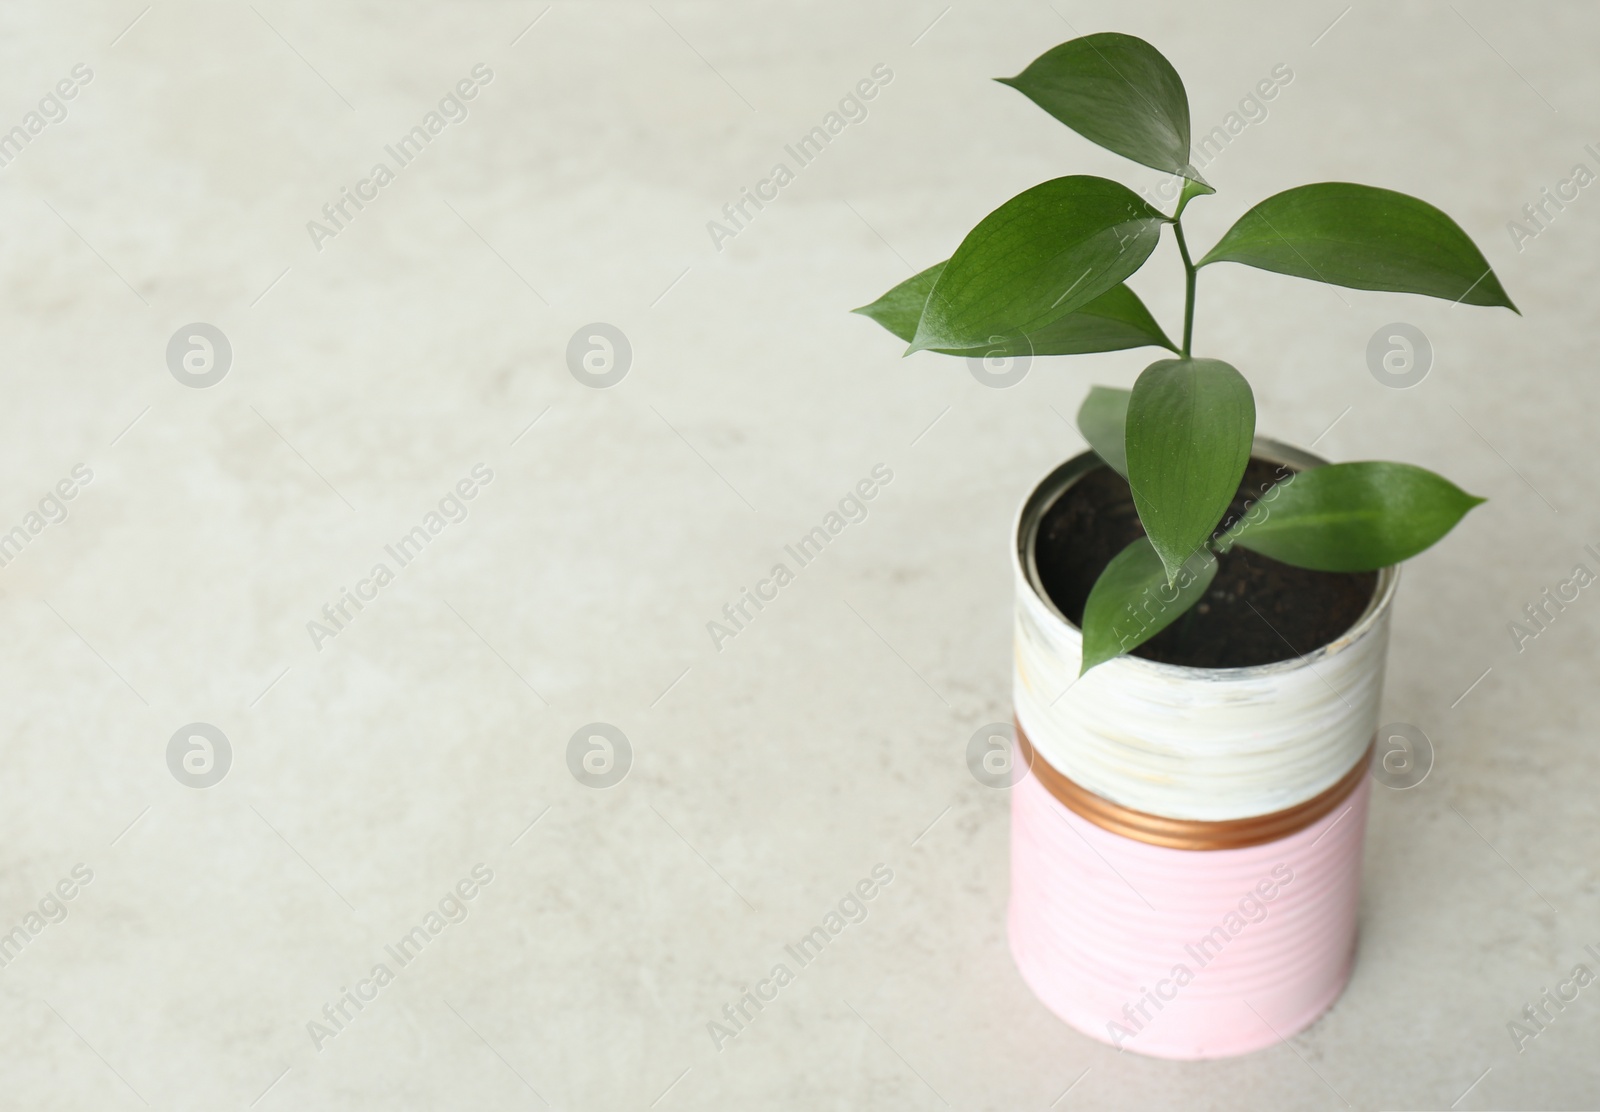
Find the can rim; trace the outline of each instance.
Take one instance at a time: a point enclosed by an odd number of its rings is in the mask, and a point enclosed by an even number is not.
[[[1399,580],[1399,566],[1380,568],[1371,600],[1356,622],[1337,638],[1307,653],[1284,660],[1264,664],[1229,667],[1182,665],[1152,660],[1127,653],[1106,662],[1099,667],[1135,668],[1174,677],[1227,679],[1234,680],[1268,676],[1307,667],[1347,647],[1367,633],[1390,606]],[[1043,587],[1036,561],[1036,541],[1040,523],[1048,511],[1074,483],[1103,463],[1091,448],[1059,465],[1035,485],[1019,506],[1014,529],[1013,566],[1048,615],[1074,636],[1081,639],[1081,629],[1059,610]],[[1310,452],[1262,435],[1253,440],[1252,456],[1299,471],[1327,465],[1329,461]]]

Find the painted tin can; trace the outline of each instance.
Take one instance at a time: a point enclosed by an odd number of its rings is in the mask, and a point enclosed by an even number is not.
[[[1202,670],[1123,655],[1079,677],[1082,633],[1057,610],[1042,587],[1034,553],[1039,524],[1056,499],[1100,461],[1087,452],[1055,469],[1025,501],[1018,516],[1013,556],[1017,590],[1015,700],[1018,758],[1031,770],[1013,787],[1012,884],[1008,932],[1014,959],[1033,992],[1060,1017],[1088,1035],[1141,1053],[1185,1059],[1229,1056],[1272,1045],[1309,1025],[1337,998],[1352,968],[1372,747],[1378,721],[1396,569],[1380,572],[1373,598],[1355,625],[1334,641],[1300,658],[1244,668]],[[1325,462],[1288,446],[1258,437],[1253,454],[1299,471]]]

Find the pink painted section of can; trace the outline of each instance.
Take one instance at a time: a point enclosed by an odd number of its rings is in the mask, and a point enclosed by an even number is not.
[[[1012,789],[1012,884],[1008,935],[1015,962],[1029,987],[1060,1018],[1087,1035],[1131,1051],[1165,1058],[1202,1059],[1237,1055],[1267,1047],[1308,1027],[1335,1001],[1349,978],[1354,956],[1362,851],[1371,781],[1365,776],[1347,800],[1322,819],[1288,838],[1242,849],[1189,851],[1144,844],[1104,830],[1066,808],[1030,773]]]

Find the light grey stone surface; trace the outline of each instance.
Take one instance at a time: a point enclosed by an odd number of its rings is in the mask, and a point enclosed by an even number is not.
[[[1506,226],[1581,163],[1600,171],[1596,13],[1586,7],[1101,4],[311,4],[17,3],[0,8],[0,128],[11,128],[81,61],[94,77],[0,173],[0,530],[18,523],[78,463],[94,478],[0,574],[0,930],[11,930],[79,862],[94,878],[0,973],[0,1090],[13,1108],[906,1108],[1576,1108],[1600,1106],[1600,988],[1590,987],[1520,1052],[1506,1024],[1598,947],[1594,670],[1600,589],[1586,590],[1519,652],[1506,627],[1597,543],[1594,336],[1600,186],[1588,188],[1520,247]],[[1184,74],[1198,131],[1210,131],[1280,63],[1294,78],[1205,170],[1220,192],[1190,208],[1194,242],[1207,245],[1256,199],[1302,181],[1352,179],[1424,195],[1480,242],[1525,315],[1330,288],[1226,266],[1203,274],[1196,348],[1239,365],[1256,386],[1262,431],[1340,458],[1424,463],[1492,500],[1404,572],[1384,716],[1427,731],[1438,763],[1421,787],[1375,795],[1355,978],[1332,1012],[1289,1044],[1231,1062],[1176,1064],[1119,1054],[1062,1026],[1021,985],[1004,946],[1008,801],[967,774],[966,738],[1009,713],[1009,523],[1029,485],[1083,444],[1067,421],[1090,383],[1129,384],[1141,353],[1040,361],[1014,389],[985,389],[954,359],[914,356],[849,309],[948,253],[968,226],[1018,190],[1059,173],[1096,172],[1149,188],[1160,178],[1092,147],[992,81],[1073,34],[1113,28],[1149,37]],[[706,1027],[879,862],[894,881],[743,1033],[719,1050]],[[706,627],[878,463],[894,473],[869,510],[720,648]],[[718,251],[706,227],[881,62],[894,74],[869,109]],[[318,250],[306,226],[480,62],[494,74],[451,126]],[[307,627],[479,463],[493,481],[335,637],[316,647]],[[1386,389],[1365,366],[1373,331],[1398,320],[1424,329],[1437,360],[1419,387]],[[568,339],[592,321],[622,329],[634,358],[620,385],[590,390],[567,371]],[[590,789],[568,772],[568,738],[596,720],[627,735],[633,767],[618,786]],[[189,389],[165,365],[168,339],[192,321],[221,328],[234,360],[217,386]],[[215,787],[189,788],[168,771],[168,738],[196,720],[224,731],[233,763]],[[494,877],[406,968],[385,953],[479,863]],[[397,976],[320,1050],[306,1025],[382,960]],[[1135,283],[1170,330],[1182,289],[1169,242]]]

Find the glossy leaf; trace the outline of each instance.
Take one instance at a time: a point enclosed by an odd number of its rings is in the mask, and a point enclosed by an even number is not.
[[[1136,381],[1129,402],[1125,439],[1130,485],[1139,517],[1171,580],[1187,559],[1209,539],[1234,497],[1250,455],[1255,423],[1254,397],[1244,377],[1229,364],[1213,359],[1170,359],[1151,364]]]
[[[942,260],[892,288],[875,301],[851,311],[871,318],[900,339],[910,342],[914,335],[929,293],[946,264]]]
[[[1087,305],[1117,285],[1139,268],[1155,247],[1165,218],[1125,186],[1093,176],[1071,176],[1050,180],[1021,193],[987,216],[968,234],[937,277],[925,303],[910,351],[984,348],[994,343],[993,337],[1018,337],[1038,330]]]
[[[1171,624],[1204,596],[1217,572],[1217,559],[1208,549],[1200,548],[1186,562],[1170,584],[1163,562],[1148,537],[1140,537],[1115,556],[1096,581],[1084,608],[1082,672],[1135,648]]]
[[[1128,472],[1125,438],[1125,428],[1131,391],[1094,385],[1079,410],[1076,418],[1079,430],[1102,461],[1126,479]]]
[[[1414,293],[1477,305],[1515,308],[1477,246],[1449,216],[1426,202],[1394,191],[1350,183],[1320,183],[1287,190],[1265,200],[1246,213],[1200,261],[1199,266],[1225,261],[1351,288]]]
[[[1175,347],[1134,292],[1124,284],[1115,286],[1078,310],[1020,338],[995,337],[989,345],[967,349],[933,349],[945,354],[978,357],[997,357],[1023,355],[1067,355],[1120,350],[1143,346]],[[945,263],[938,263],[893,288],[874,303],[852,310],[877,321],[892,333],[909,342],[913,337],[927,294]]]
[[[982,358],[1030,355],[1068,355],[1113,351],[1144,346],[1158,346],[1177,350],[1137,296],[1124,284],[1119,284],[1075,311],[1036,330],[1017,336],[994,336],[989,344],[967,349],[933,349],[945,354]]]
[[[1274,485],[1221,540],[1222,545],[1236,544],[1289,564],[1322,571],[1348,572],[1369,571],[1400,563],[1433,545],[1453,528],[1467,512],[1485,500],[1469,494],[1435,473],[1412,465],[1388,462],[1354,462],[1324,466],[1296,474]]]
[[[996,79],[1024,94],[1059,121],[1100,146],[1152,168],[1203,182],[1190,160],[1190,114],[1185,88],[1176,70],[1152,45],[1133,36],[1104,32],[1073,39],[1046,52],[1015,77]]]

